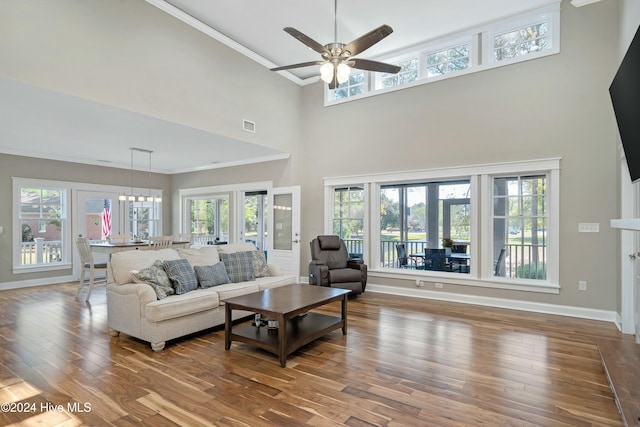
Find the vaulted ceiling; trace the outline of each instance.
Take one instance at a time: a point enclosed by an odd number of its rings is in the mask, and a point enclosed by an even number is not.
[[[334,20],[336,16],[338,41],[346,43],[383,24],[390,25],[395,32],[357,57],[384,60],[384,56],[442,37],[549,4],[555,0],[397,0],[392,2],[379,0],[338,0],[337,15],[334,14],[334,0],[260,0],[146,0],[150,4],[234,49],[268,68],[319,59],[319,55],[282,30],[285,26],[293,27],[322,44],[334,42]],[[127,156],[120,162],[100,163],[106,142],[117,137],[123,151],[132,146],[146,148],[146,143],[151,141],[159,149],[153,156],[153,171],[167,173],[176,173],[209,168],[287,158],[289,153],[278,150],[126,111],[0,78],[0,152],[118,167],[127,167]],[[318,81],[318,65],[279,73],[302,86]],[[217,154],[216,164],[202,165],[201,152],[204,146]],[[183,154],[178,159],[170,154],[175,141],[180,141]],[[71,122],[59,116],[65,110],[77,118]],[[587,4],[599,0],[571,0],[573,5]],[[84,142],[81,151],[76,144],[80,133]],[[135,165],[136,169],[145,169],[146,159]],[[126,123],[127,134],[118,134]]]

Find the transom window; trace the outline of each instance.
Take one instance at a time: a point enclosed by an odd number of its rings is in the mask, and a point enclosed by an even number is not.
[[[366,90],[365,85],[366,81],[366,77],[364,72],[356,72],[353,70],[347,82],[338,85],[334,92],[334,97],[336,100],[356,96],[365,93]]]
[[[419,75],[419,62],[417,57],[394,63],[402,68],[397,74],[384,73],[380,79],[382,88],[386,88],[401,85],[412,82],[418,79]]]
[[[379,58],[371,58],[384,62],[399,65],[401,69],[398,74],[377,73],[353,69],[350,79],[332,91],[325,85],[325,105],[352,100],[417,85],[502,66],[516,62],[529,60],[560,52],[560,0],[530,12],[496,21],[469,31],[429,41],[417,46],[414,50],[399,52]]]
[[[470,64],[470,44],[466,43],[436,52],[426,54],[427,77],[434,77],[469,68]]]
[[[539,22],[539,23],[493,36],[493,60],[500,61],[526,55],[535,52],[539,52],[548,48],[548,26],[547,22]]]

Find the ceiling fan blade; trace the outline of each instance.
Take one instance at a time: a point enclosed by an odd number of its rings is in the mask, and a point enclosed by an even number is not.
[[[355,56],[360,53],[372,46],[386,37],[391,34],[393,30],[389,25],[383,25],[377,28],[354,40],[345,46],[344,45],[343,51],[347,51],[350,53],[349,56]]]
[[[279,71],[291,69],[298,68],[306,67],[316,65],[321,65],[325,63],[325,61],[311,61],[309,62],[301,63],[284,66],[269,69],[272,71]]]
[[[394,65],[376,61],[364,59],[353,58],[348,61],[348,63],[350,66],[357,69],[394,74],[398,73],[402,67]]]
[[[323,55],[323,57],[330,54],[326,47],[299,31],[292,27],[285,27],[284,30],[286,32],[310,48],[315,51]]]

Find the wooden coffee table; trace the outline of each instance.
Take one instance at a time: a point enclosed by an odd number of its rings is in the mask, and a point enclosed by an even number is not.
[[[345,336],[347,332],[347,296],[350,291],[345,289],[333,288],[302,284],[293,284],[222,300],[225,304],[225,349],[229,351],[232,341],[239,341],[253,344],[279,356],[281,367],[286,367],[286,357],[295,350],[336,329],[341,328]],[[265,326],[244,325],[233,328],[232,321],[232,313],[234,309],[246,310],[255,312],[278,321],[279,328],[270,330]],[[342,301],[341,318],[308,311],[315,308],[335,301]]]

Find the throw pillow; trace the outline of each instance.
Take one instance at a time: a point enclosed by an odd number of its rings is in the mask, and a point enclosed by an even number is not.
[[[217,264],[206,266],[194,266],[194,268],[200,287],[205,288],[230,283],[232,283],[226,271],[225,263],[219,262]]]
[[[254,277],[256,278],[269,276],[269,269],[264,252],[265,251],[257,250],[252,252],[253,257]]]
[[[176,294],[180,295],[196,289],[198,285],[197,279],[194,271],[187,259],[180,259],[176,260],[172,260],[164,261],[164,268],[175,289]]]
[[[253,256],[252,252],[237,252],[235,253],[220,253],[220,259],[224,264],[228,275],[232,282],[235,283],[245,281],[250,281],[255,280],[253,262]]]
[[[175,293],[175,291],[172,286],[171,282],[164,269],[163,260],[156,260],[152,266],[141,270],[132,270],[131,273],[136,279],[148,284],[153,288],[159,300]]]

